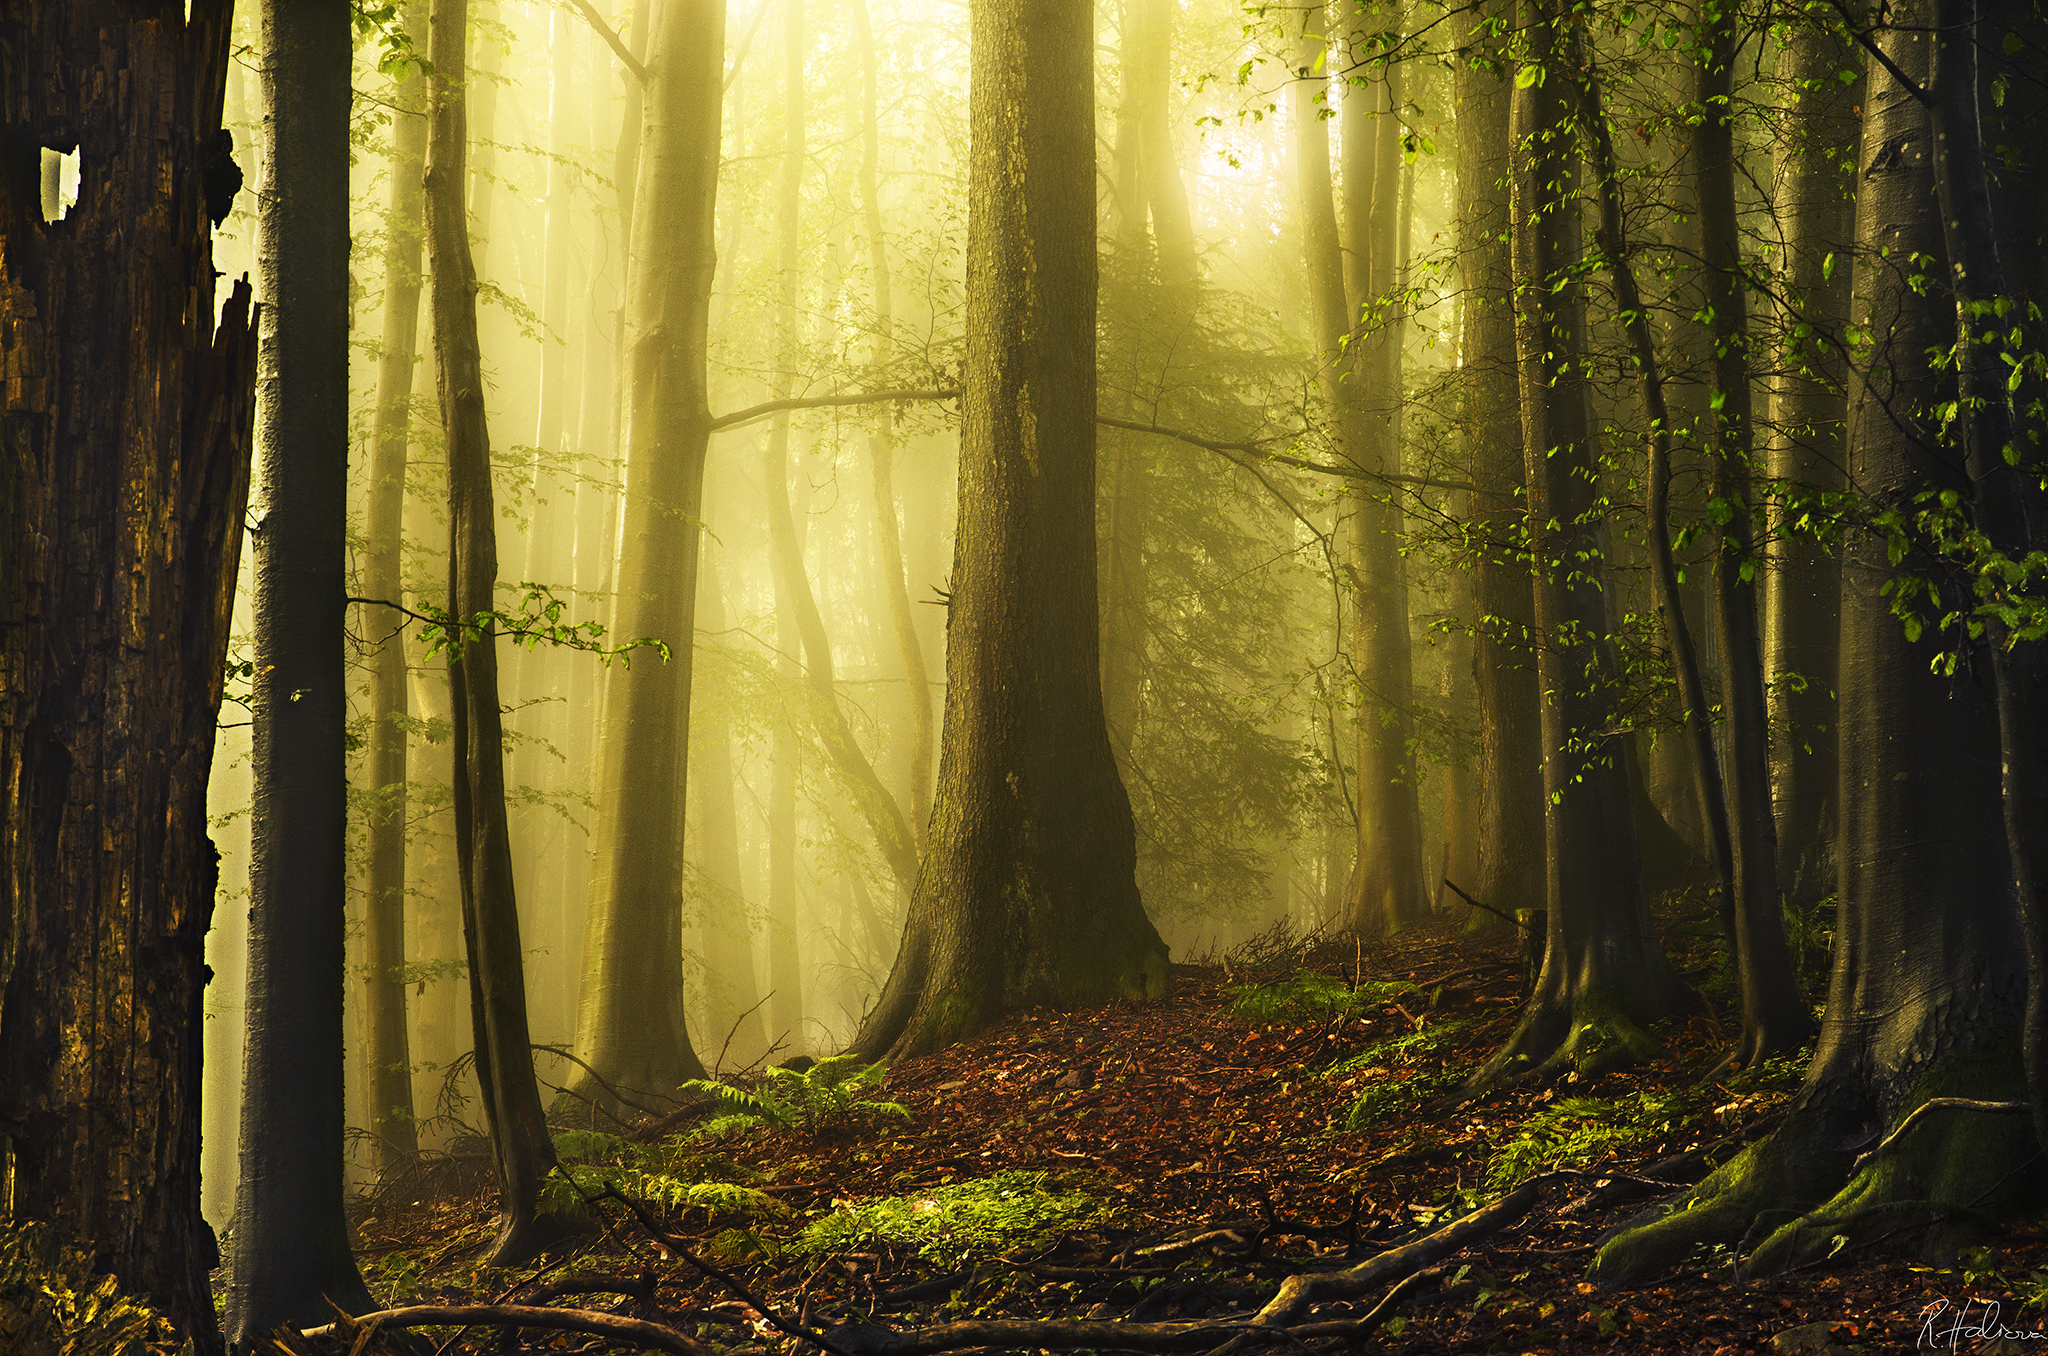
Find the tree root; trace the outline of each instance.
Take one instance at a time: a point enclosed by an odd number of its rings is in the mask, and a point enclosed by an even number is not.
[[[569,1332],[599,1336],[624,1346],[666,1352],[674,1356],[717,1356],[719,1349],[662,1324],[602,1312],[507,1304],[501,1305],[412,1306],[349,1317],[295,1335],[310,1339],[330,1338],[345,1344],[348,1351],[373,1351],[378,1333],[427,1326],[487,1326]],[[272,1339],[277,1350],[297,1356],[301,1348],[289,1340],[294,1334],[287,1328]]]
[[[1588,1077],[1653,1058],[1658,1043],[1644,1028],[1636,1008],[1618,992],[1594,986],[1573,997],[1533,998],[1509,1041],[1467,1082],[1466,1094],[1477,1097],[1502,1082],[1523,1077],[1546,1080],[1574,1070]]]
[[[1751,1146],[1696,1187],[1621,1227],[1602,1242],[1587,1278],[1605,1289],[1638,1285],[1687,1263],[1705,1248],[1730,1247],[1746,1275],[1767,1275],[1822,1262],[1836,1253],[1904,1233],[1918,1233],[1924,1254],[1939,1258],[1996,1228],[1996,1222],[2042,1197],[2042,1171],[2027,1171],[2034,1153],[2031,1125],[2024,1117],[1931,1116],[1925,1110],[2004,1110],[2003,1104],[1929,1097],[1875,1148],[1859,1156],[1860,1145],[1843,1146],[1842,1123],[1808,1105],[1794,1110],[1771,1136]]]

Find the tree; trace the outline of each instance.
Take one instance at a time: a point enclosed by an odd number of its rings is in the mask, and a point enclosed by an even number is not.
[[[498,1229],[488,1255],[495,1265],[523,1261],[560,1235],[559,1218],[538,1215],[540,1184],[556,1162],[534,1076],[504,788],[502,719],[491,614],[496,613],[496,523],[482,367],[476,327],[476,280],[465,209],[467,0],[433,0],[430,18],[431,99],[424,187],[438,391],[448,463],[450,681],[454,756],[453,803],[477,1080],[492,1137],[500,1192]]]
[[[666,1094],[704,1072],[688,1036],[683,1003],[680,832],[685,794],[703,472],[711,427],[706,366],[709,303],[716,260],[714,214],[719,158],[725,15],[724,0],[664,0],[651,16],[642,133],[636,158],[625,342],[627,496],[618,570],[615,629],[624,635],[662,637],[672,645],[672,662],[617,664],[608,669],[600,740],[594,862],[575,1053],[614,1087]],[[613,1096],[587,1075],[571,1084],[582,1096],[605,1100]]]
[[[1468,54],[1456,73],[1458,218],[1465,299],[1463,420],[1472,480],[1480,487],[1471,502],[1477,558],[1472,588],[1476,629],[1473,652],[1480,732],[1477,898],[1509,916],[1543,908],[1542,875],[1532,868],[1544,852],[1539,695],[1533,646],[1532,578],[1524,550],[1523,467],[1517,410],[1513,290],[1509,244],[1509,91],[1502,56],[1483,45],[1488,14],[1472,8],[1461,15],[1459,41]],[[1475,911],[1475,924],[1493,916]]]
[[[0,23],[0,86],[8,90],[6,172],[0,175],[0,358],[10,375],[0,406],[0,942],[0,1141],[15,1219],[41,1219],[175,1319],[205,1353],[220,1348],[207,1274],[218,1255],[198,1200],[202,948],[217,880],[205,804],[248,484],[256,321],[246,280],[234,285],[216,328],[209,215],[225,216],[235,171],[220,138],[231,8],[220,0],[196,0],[184,26],[106,3],[15,5]],[[60,221],[44,213],[37,165],[46,147],[80,155],[79,200]]]
[[[1771,780],[1782,888],[1791,901],[1803,907],[1833,893],[1838,741],[1836,722],[1839,562],[1818,536],[1826,515],[1813,500],[1820,493],[1841,490],[1846,406],[1841,340],[1848,317],[1856,146],[1863,93],[1856,60],[1830,14],[1822,8],[1790,27],[1777,71],[1783,89],[1772,196],[1782,235],[1781,351],[1771,392],[1767,473],[1791,485],[1770,499],[1768,568],[1764,574],[1765,666],[1770,698]]]
[[[1552,0],[1523,0],[1517,15],[1526,46],[1519,59],[1542,76],[1518,83],[1511,100],[1512,185],[1511,222],[1522,433],[1531,549],[1535,558],[1534,613],[1542,710],[1546,929],[1545,960],[1515,1033],[1473,1079],[1480,1086],[1523,1069],[1594,1068],[1647,1051],[1647,1024],[1685,1005],[1687,997],[1658,944],[1644,898],[1624,739],[1610,732],[1615,669],[1603,565],[1605,536],[1594,505],[1594,465],[1584,372],[1585,324],[1583,292],[1576,279],[1582,252],[1578,214],[1571,204],[1578,171],[1570,114],[1563,9]]]
[[[958,532],[952,578],[941,764],[928,846],[894,969],[853,1045],[867,1057],[921,1054],[979,1029],[1013,1007],[1160,996],[1166,988],[1166,949],[1145,914],[1136,889],[1134,824],[1106,733],[1099,676],[1095,532],[1095,174],[1091,7],[1082,0],[972,0],[966,363]]]
[[[386,633],[370,661],[368,748],[366,766],[364,954],[368,957],[363,993],[369,1120],[378,1166],[387,1171],[417,1151],[405,995],[408,670],[401,634],[408,620],[403,613],[370,608],[366,634]],[[426,140],[424,76],[408,61],[391,96],[394,111],[384,263],[385,281],[365,531],[367,539],[362,585],[366,597],[399,602],[403,591],[403,524],[422,275],[423,177]],[[416,50],[425,50],[427,0],[413,0],[406,10],[406,32]]]
[[[348,431],[348,189],[351,17],[348,7],[269,0],[263,7],[265,130],[259,271],[273,321],[262,342],[258,442],[261,515],[255,535],[252,804],[249,947],[238,1186],[226,1302],[227,1337],[243,1344],[283,1324],[325,1322],[331,1301],[358,1313],[371,1302],[350,1250],[343,1208],[346,764],[345,573]]]
[[[1430,897],[1424,879],[1414,740],[1412,654],[1405,567],[1401,554],[1403,511],[1381,476],[1399,471],[1402,358],[1397,317],[1402,305],[1397,265],[1402,167],[1400,66],[1378,53],[1399,39],[1399,18],[1381,19],[1378,31],[1351,30],[1346,43],[1350,64],[1343,95],[1343,274],[1349,370],[1338,378],[1356,388],[1339,395],[1342,455],[1363,473],[1349,489],[1349,572],[1354,601],[1353,666],[1360,689],[1358,727],[1358,855],[1347,902],[1347,925],[1363,933],[1391,934],[1428,918]],[[1326,339],[1325,353],[1338,352]]]
[[[1980,113],[1986,138],[2018,144],[2011,128],[2040,107],[2034,93],[1994,106],[1993,82],[2018,70],[1997,54],[2021,7],[1996,7],[1985,21],[1923,1],[1891,11],[1888,27],[1865,35],[1873,50],[1858,196],[1853,324],[1875,342],[1858,356],[1850,392],[1847,478],[1869,499],[1873,521],[1848,535],[1842,559],[1840,746],[1842,763],[1841,890],[1829,1000],[1807,1079],[1775,1132],[1607,1244],[1595,1258],[1593,1280],[1622,1285],[1662,1271],[1703,1243],[1756,1243],[1746,1266],[1769,1272],[1879,1232],[1914,1231],[1932,1246],[1952,1243],[1983,1211],[2022,1207],[2039,1187],[2017,1173],[2037,1146],[2025,1120],[1957,1110],[1923,1115],[1881,1154],[1863,1157],[1932,1097],[1999,1098],[2022,1090],[2021,1029],[2028,968],[2004,814],[1998,705],[1983,675],[1943,663],[1938,627],[1908,632],[1887,603],[1902,577],[1939,580],[1945,572],[1937,542],[1915,530],[1916,506],[1928,492],[1971,499],[1969,469],[1929,434],[1925,414],[1958,396],[1955,370],[1936,355],[1953,352],[1966,291],[1954,289],[1935,156],[1905,151],[1930,145],[1935,124],[1924,99],[1939,48],[1952,96]],[[1982,210],[2004,248],[2038,231],[2043,177],[2036,151],[2009,167]],[[2013,296],[2039,304],[2045,288],[2038,251],[2007,278]],[[1963,173],[1982,179],[1986,166],[1965,147]],[[1957,63],[1955,47],[1974,48],[1980,59]],[[2017,750],[2038,768],[2042,749]]]

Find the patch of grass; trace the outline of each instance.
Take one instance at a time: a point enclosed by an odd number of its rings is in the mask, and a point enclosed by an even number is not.
[[[866,1124],[887,1118],[909,1119],[911,1113],[902,1104],[866,1097],[866,1091],[880,1086],[888,1069],[885,1061],[864,1065],[852,1054],[821,1059],[802,1071],[778,1066],[767,1069],[761,1082],[751,1090],[709,1080],[690,1080],[681,1089],[713,1096],[720,1112],[695,1133],[698,1139],[717,1138],[757,1128],[814,1132],[822,1128]]]
[[[881,1198],[842,1206],[806,1227],[794,1247],[808,1253],[844,1251],[881,1241],[906,1246],[939,1265],[956,1266],[975,1253],[999,1252],[1039,1244],[1054,1233],[1083,1226],[1103,1214],[1103,1203],[1085,1190],[1061,1183],[1048,1173],[1014,1170],[959,1182],[919,1195]]]
[[[1645,1091],[1614,1099],[1564,1098],[1530,1118],[1493,1155],[1487,1167],[1487,1186],[1496,1191],[1507,1191],[1540,1172],[1564,1168],[1589,1168],[1671,1133],[1702,1109],[1702,1099],[1694,1093]]]
[[[81,1253],[55,1244],[44,1224],[32,1222],[0,1230],[0,1348],[14,1356],[167,1356],[179,1347],[172,1324],[142,1301],[122,1293],[116,1276],[93,1276],[90,1261]]]
[[[1342,979],[1311,971],[1302,971],[1290,979],[1269,984],[1242,986],[1226,990],[1229,1010],[1234,1017],[1248,1023],[1286,1021],[1301,1024],[1324,1021],[1385,1003],[1414,988],[1408,983],[1396,981],[1365,981],[1354,986]]]

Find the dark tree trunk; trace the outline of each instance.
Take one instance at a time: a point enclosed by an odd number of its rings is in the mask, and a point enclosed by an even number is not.
[[[1813,1031],[1786,941],[1779,890],[1777,845],[1771,798],[1768,714],[1754,577],[1760,569],[1752,514],[1753,390],[1750,374],[1747,293],[1735,196],[1734,75],[1742,40],[1736,26],[1735,0],[1708,0],[1701,8],[1695,102],[1703,109],[1693,155],[1700,206],[1703,280],[1714,350],[1714,393],[1707,422],[1713,498],[1733,510],[1715,523],[1714,609],[1721,649],[1725,809],[1709,812],[1712,828],[1727,835],[1730,943],[1739,975],[1742,1038],[1733,1058],[1738,1068],[1804,1045]],[[1703,806],[1709,788],[1701,778]]]
[[[406,882],[408,673],[402,636],[408,619],[401,613],[368,607],[364,633],[381,641],[370,662],[366,768],[364,953],[367,971],[363,989],[368,1121],[378,1167],[386,1172],[417,1152],[403,968],[406,961]],[[423,77],[411,66],[391,98],[394,107],[382,325],[365,531],[367,542],[361,586],[366,597],[403,602],[403,513],[422,277],[423,177],[427,126]],[[411,0],[406,25],[417,51],[426,48],[426,0]]]
[[[1551,78],[1514,90],[1510,141],[1515,155],[1511,209],[1522,427],[1541,682],[1547,931],[1544,964],[1515,1034],[1474,1079],[1480,1085],[1527,1069],[1596,1068],[1644,1055],[1650,1047],[1646,1026],[1685,1005],[1687,997],[1661,950],[1644,900],[1624,737],[1611,734],[1610,694],[1616,675],[1604,578],[1605,526],[1593,518],[1594,458],[1581,355],[1585,345],[1584,301],[1575,279],[1582,253],[1577,213],[1566,208],[1578,177],[1566,79]],[[1528,62],[1556,72],[1565,68],[1565,21],[1553,0],[1522,0]]]
[[[231,7],[199,0],[182,30],[175,16],[140,21],[122,5],[77,3],[13,6],[0,25],[0,363],[9,375],[0,396],[0,1179],[16,1219],[43,1219],[129,1290],[149,1296],[208,1353],[220,1347],[207,1273],[218,1255],[199,1200],[202,951],[217,884],[205,802],[247,492],[255,348],[246,282],[236,284],[216,331],[205,169],[222,114]],[[61,222],[43,223],[38,163],[45,146],[80,152],[80,198]]]
[[[706,362],[709,305],[715,262],[714,212],[719,159],[725,0],[668,0],[652,18],[642,134],[634,167],[633,220],[626,323],[627,483],[614,629],[622,638],[657,637],[671,645],[671,662],[614,663],[607,671],[599,755],[598,815],[576,1053],[616,1086],[671,1097],[679,1083],[704,1074],[687,1032],[682,989],[682,846],[703,474],[710,424]],[[587,1078],[574,1086],[588,1098],[610,1096]]]
[[[1160,996],[1166,988],[1166,949],[1145,914],[1136,889],[1134,823],[1106,735],[1099,677],[1095,528],[1095,147],[1091,7],[1082,0],[972,0],[966,382],[941,767],[927,856],[892,975],[854,1045],[868,1056],[920,1054],[984,1027],[1009,1008]]]
[[[1842,890],[1829,1001],[1808,1079],[1777,1132],[1601,1250],[1592,1275],[1603,1284],[1623,1284],[1662,1272],[1703,1243],[1759,1242],[1748,1265],[1766,1272],[1901,1225],[1930,1246],[1950,1246],[1971,1225],[1957,1210],[2017,1211],[2039,1197],[2039,1174],[2015,1174],[2036,1151],[2033,1130],[2024,1120],[1954,1111],[1926,1118],[1885,1156],[1852,1173],[1853,1159],[1930,1096],[2012,1097],[2023,1089],[2020,1049],[2027,966],[2001,808],[2000,732],[1988,674],[1934,669],[1942,642],[1932,633],[1910,641],[1881,591],[1899,576],[1879,531],[1853,531],[1844,550],[1841,636]],[[1957,394],[1954,376],[1928,363],[1956,338],[1956,309],[1942,287],[1946,258],[1928,111],[1891,74],[1873,66],[1862,156],[1853,321],[1881,340],[1850,392],[1848,476],[1879,508],[1911,512],[1917,494],[1946,489],[1968,499],[1971,484],[1952,450],[1937,445],[1927,414]],[[1918,89],[1927,86],[1932,54],[1921,35],[1944,23],[1931,0],[1896,9],[1876,44]],[[2007,182],[2034,197],[2024,231],[2039,231],[2039,171],[2029,162]],[[1940,573],[1939,562],[1914,549],[1902,566],[1924,576]],[[1950,41],[1983,43],[1964,26]]]
[[[1509,86],[1504,74],[1467,61],[1457,72],[1459,231],[1466,299],[1464,424],[1472,479],[1483,491],[1472,499],[1477,561],[1472,586],[1475,617],[1473,660],[1480,724],[1478,875],[1475,883],[1457,882],[1508,916],[1545,907],[1540,863],[1544,852],[1541,715],[1534,640],[1532,579],[1524,545],[1524,471],[1517,410],[1517,377],[1509,232]],[[1469,11],[1461,20],[1460,42],[1469,46],[1480,41],[1482,13]],[[1474,910],[1474,924],[1495,916]]]
[[[498,1229],[489,1256],[497,1266],[522,1262],[558,1235],[559,1225],[537,1215],[540,1185],[556,1162],[533,1072],[517,908],[504,794],[503,737],[494,634],[490,626],[470,623],[496,607],[496,522],[482,368],[476,328],[476,283],[460,189],[466,181],[465,66],[468,0],[433,0],[431,15],[432,94],[425,188],[438,389],[448,464],[449,586],[447,607],[455,626],[449,661],[454,733],[453,807],[478,1085],[492,1135],[500,1188]]]
[[[347,680],[344,659],[348,322],[348,142],[350,19],[347,8],[271,1],[263,6],[265,139],[259,267],[273,322],[262,337],[258,441],[261,518],[255,536],[252,803],[249,948],[239,1179],[226,1312],[229,1341],[246,1342],[282,1324],[326,1321],[329,1300],[353,1311],[370,1301],[351,1253],[343,1210],[346,765]]]
[[[1863,83],[1844,84],[1837,75],[1862,61],[1832,29],[1807,22],[1792,29],[1780,58],[1778,77],[1786,86],[1773,197],[1784,236],[1784,336],[1771,401],[1772,434],[1766,453],[1769,476],[1798,484],[1804,493],[1842,489],[1846,378],[1840,347],[1848,317],[1855,188],[1854,171]],[[1836,705],[1840,562],[1801,521],[1799,504],[1781,494],[1770,503],[1769,567],[1764,575],[1765,667],[1770,696],[1771,770],[1781,887],[1791,903],[1804,907],[1834,892],[1837,753]]]

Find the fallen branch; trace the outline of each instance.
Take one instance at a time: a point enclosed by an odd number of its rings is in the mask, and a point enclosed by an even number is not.
[[[1208,1321],[1139,1323],[1104,1320],[968,1320],[900,1333],[862,1322],[833,1329],[832,1336],[854,1356],[934,1356],[967,1348],[1179,1352],[1207,1351],[1220,1345],[1271,1341],[1296,1343],[1319,1338],[1361,1338],[1384,1322],[1384,1304],[1363,1318],[1324,1321],[1287,1327],[1268,1327],[1244,1321]]]
[[[305,1338],[333,1338],[346,1341],[362,1330],[385,1331],[431,1326],[521,1328],[597,1335],[624,1346],[667,1352],[675,1356],[719,1356],[719,1349],[664,1325],[602,1312],[507,1304],[499,1305],[411,1306],[355,1316],[347,1320],[300,1331]]]
[[[1534,1203],[1540,1192],[1540,1179],[1530,1181],[1512,1193],[1414,1241],[1380,1253],[1358,1265],[1336,1273],[1293,1275],[1283,1282],[1276,1296],[1258,1314],[1254,1323],[1269,1327],[1286,1327],[1315,1304],[1358,1297],[1392,1281],[1404,1278],[1519,1219]]]

